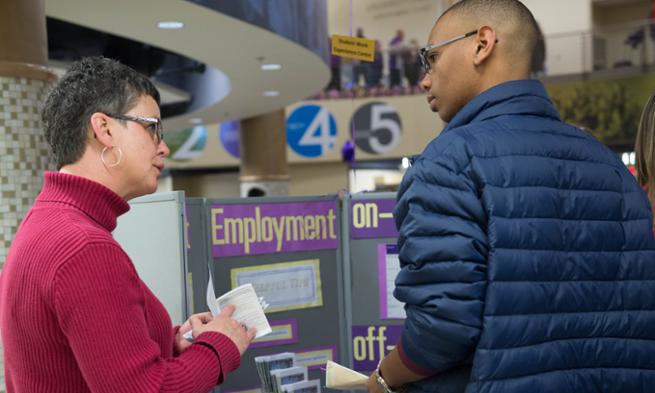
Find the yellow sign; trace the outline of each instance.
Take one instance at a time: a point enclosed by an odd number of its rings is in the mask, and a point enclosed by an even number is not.
[[[337,35],[332,35],[331,42],[332,54],[337,56],[362,60],[370,62],[374,62],[375,41],[369,39]]]

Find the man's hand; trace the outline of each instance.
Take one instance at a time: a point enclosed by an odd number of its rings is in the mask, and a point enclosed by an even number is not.
[[[376,376],[374,371],[370,376],[366,384],[367,388],[370,393],[384,393],[384,389],[377,382]]]
[[[380,374],[386,383],[392,391],[403,391],[404,385],[426,378],[429,375],[421,375],[414,372],[405,366],[400,357],[398,352],[398,348],[395,348],[383,358],[379,365]],[[367,387],[371,393],[384,393],[384,389],[377,381],[375,371],[369,378],[367,382]]]

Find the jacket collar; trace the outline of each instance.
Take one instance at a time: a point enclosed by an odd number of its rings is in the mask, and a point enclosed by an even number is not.
[[[455,116],[443,132],[472,123],[490,119],[502,115],[532,115],[560,120],[559,114],[552,103],[542,83],[536,80],[518,80],[501,83],[485,91],[466,104]]]

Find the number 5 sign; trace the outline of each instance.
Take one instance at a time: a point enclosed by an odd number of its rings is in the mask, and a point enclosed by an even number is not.
[[[401,141],[401,133],[402,125],[401,120],[397,112],[388,104],[381,102],[374,102],[361,106],[355,113],[351,121],[351,127],[354,133],[354,139],[358,148],[370,154],[382,154],[390,151],[396,147]]]
[[[319,157],[323,155],[328,151],[334,148],[337,135],[337,131],[336,122],[333,116],[323,107],[316,105],[304,105],[294,110],[288,118],[286,124],[287,138],[287,142],[293,151],[302,156],[307,157]]]

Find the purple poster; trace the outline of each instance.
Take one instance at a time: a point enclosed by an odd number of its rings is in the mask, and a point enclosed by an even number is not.
[[[389,325],[383,326],[376,325],[372,326],[352,326],[353,348],[353,366],[356,371],[373,371],[377,366],[381,358],[385,356],[394,348],[400,339],[403,329],[403,325]]]
[[[351,209],[350,213],[351,220],[350,224],[351,238],[355,239],[362,238],[380,238],[397,237],[398,234],[393,217],[393,210],[396,203],[395,199],[378,199],[374,200],[351,200]]]
[[[265,254],[284,252],[336,249],[338,245],[337,201],[313,202],[250,204],[215,204],[210,207],[212,253],[212,257],[220,257]]]

